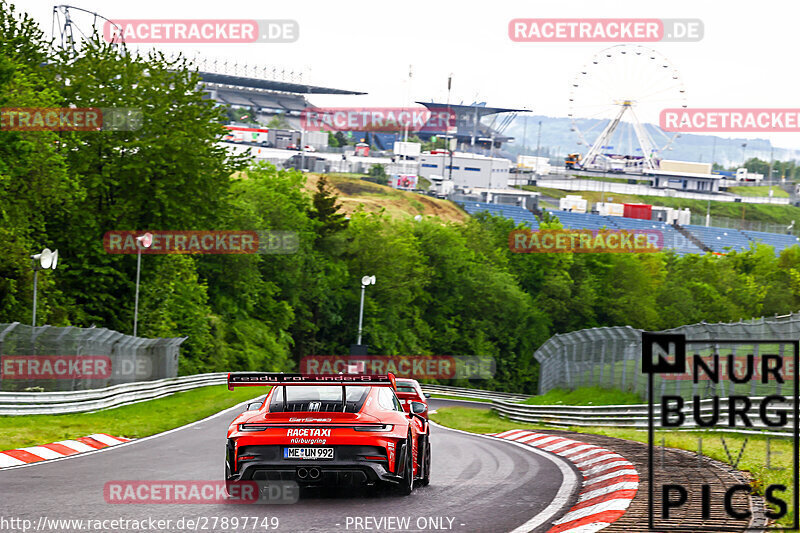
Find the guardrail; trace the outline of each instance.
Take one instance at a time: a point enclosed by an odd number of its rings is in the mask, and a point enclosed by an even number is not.
[[[116,385],[100,389],[64,392],[0,392],[0,416],[9,416],[80,413],[122,406],[162,397],[177,392],[213,385],[221,385],[226,383],[227,373],[222,372]],[[435,394],[493,400],[497,399],[507,401],[525,399],[524,395],[436,385],[423,385],[423,391]]]
[[[424,392],[441,395],[450,396],[458,396],[467,398],[471,398],[493,400],[500,400],[510,402],[521,401],[529,397],[521,394],[509,393],[476,389],[463,388],[440,385],[434,385],[422,384],[421,386]]]
[[[100,389],[66,392],[0,392],[0,416],[79,413],[120,406],[157,398],[181,391],[212,385],[226,384],[227,373],[212,373],[116,385]]]
[[[644,430],[648,428],[648,404],[627,405],[583,406],[549,405],[527,405],[501,400],[492,400],[492,410],[502,417],[515,421],[563,427],[582,427],[599,426],[638,429]],[[752,427],[745,427],[740,417],[734,417],[737,426],[718,430],[727,432],[748,434],[755,433],[785,436],[792,435],[794,419],[792,402],[770,402],[765,410],[768,420],[774,422],[779,421],[779,411],[785,412],[786,423],[780,427],[769,426],[757,415],[750,414],[749,419],[752,423]],[[681,411],[684,417],[684,422],[673,430],[681,431],[701,431],[706,429],[695,422],[692,401],[686,401]],[[700,400],[698,414],[701,421],[709,421],[714,415],[713,399]],[[720,398],[717,411],[720,421],[729,422],[729,402],[727,398]],[[762,397],[751,397],[752,407],[751,412],[761,405]],[[660,420],[661,412],[659,404],[654,404],[654,418]],[[669,412],[670,420],[674,420],[675,413]],[[660,421],[656,425],[660,427]]]

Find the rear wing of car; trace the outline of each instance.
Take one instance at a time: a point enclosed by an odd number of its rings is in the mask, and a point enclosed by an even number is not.
[[[342,386],[353,385],[388,386],[396,390],[395,376],[391,373],[382,375],[348,374],[297,374],[254,372],[237,372],[228,374],[227,383],[229,391],[236,387],[247,386],[305,385],[329,385]]]

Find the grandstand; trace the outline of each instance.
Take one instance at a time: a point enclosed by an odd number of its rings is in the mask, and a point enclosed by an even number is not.
[[[800,239],[793,235],[769,233],[765,232],[757,231],[742,230],[741,232],[750,239],[755,242],[760,242],[774,247],[777,255],[779,254],[788,247],[800,244]]]
[[[487,212],[493,215],[511,219],[518,224],[524,224],[528,226],[532,229],[538,229],[539,225],[538,221],[533,213],[521,207],[501,204],[471,201],[459,202],[463,206],[466,212],[472,215],[482,212]]]
[[[252,112],[259,123],[266,124],[273,116],[281,116],[292,130],[301,130],[300,118],[302,110],[314,106],[307,101],[306,96],[315,94],[338,95],[363,95],[367,93],[322,87],[304,84],[207,72],[198,73],[202,80],[202,89],[208,96],[219,104],[247,110]]]
[[[615,216],[610,216],[554,210],[546,210],[550,215],[558,218],[564,228],[596,230],[605,229],[640,230],[656,230],[662,232],[665,249],[673,249],[678,255],[691,254],[701,254],[706,253],[676,227],[662,222]],[[777,255],[788,247],[800,244],[800,238],[790,235],[777,234],[764,232],[689,225],[681,228],[713,252],[722,254],[732,250],[740,251],[747,250],[756,242],[773,246]],[[457,201],[471,215],[483,212],[512,219],[518,224],[526,224],[532,229],[539,229],[539,222],[532,212],[520,207],[492,203],[469,201]]]
[[[502,150],[504,144],[513,141],[513,137],[508,136],[503,133],[519,112],[529,112],[525,109],[493,107],[486,106],[485,102],[475,103],[468,105],[418,101],[417,103],[425,106],[433,111],[448,109],[455,115],[455,136],[457,140],[457,151],[479,153],[486,155],[495,154],[494,149]],[[440,136],[448,132],[422,131],[417,133],[421,140],[428,140],[433,136]],[[481,121],[486,117],[492,117],[488,125]]]
[[[749,249],[753,241],[748,238],[745,234],[736,229],[711,227],[692,225],[686,225],[683,227],[713,251],[719,253],[725,253],[730,249],[738,251],[743,251]]]
[[[702,249],[688,239],[671,225],[655,221],[613,216],[607,216],[563,211],[549,210],[549,214],[558,218],[565,228],[576,229],[587,229],[596,230],[605,228],[610,229],[637,230],[653,230],[660,231],[663,237],[664,248],[673,249],[679,255],[693,253],[700,254],[704,253]]]

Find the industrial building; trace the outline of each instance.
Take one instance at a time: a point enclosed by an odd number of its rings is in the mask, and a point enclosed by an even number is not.
[[[495,189],[503,189],[508,187],[511,163],[508,159],[484,156],[483,155],[461,152],[454,152],[451,156],[446,150],[430,152],[419,155],[419,175],[428,179],[434,176],[440,176],[452,180],[456,188],[473,188],[477,187]]]

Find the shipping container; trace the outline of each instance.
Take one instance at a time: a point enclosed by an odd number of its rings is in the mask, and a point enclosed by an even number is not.
[[[583,199],[580,195],[567,195],[567,196],[559,200],[559,209],[563,211],[567,211],[579,213],[586,213],[587,209],[587,200]]]
[[[648,204],[630,204],[626,203],[624,206],[624,217],[631,218],[647,220],[651,220],[652,210],[652,205]]]
[[[624,204],[605,202],[597,202],[595,208],[595,209],[599,215],[610,216],[617,216],[621,217],[624,216]]]

